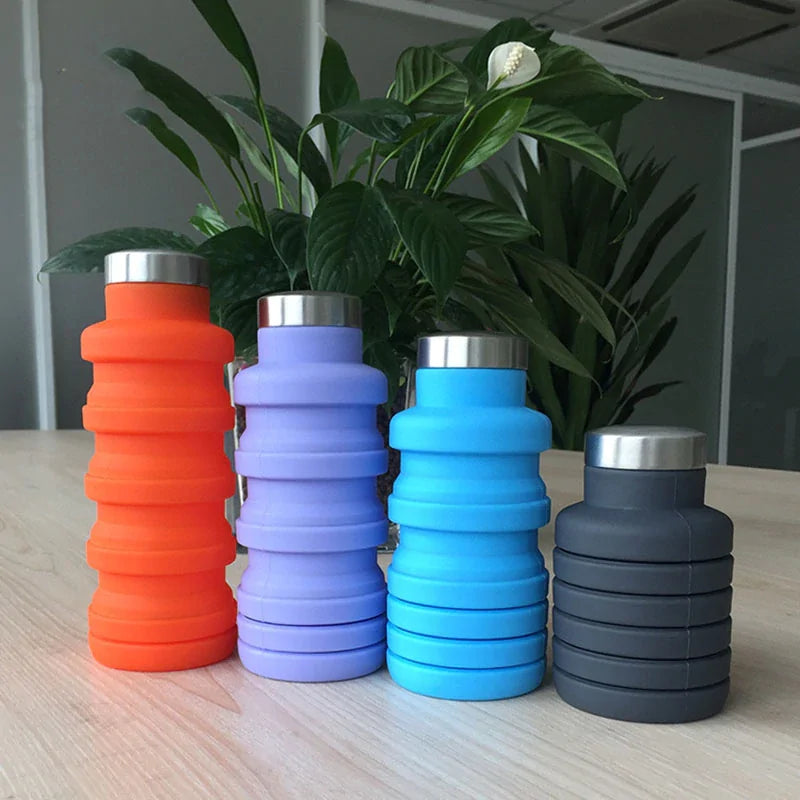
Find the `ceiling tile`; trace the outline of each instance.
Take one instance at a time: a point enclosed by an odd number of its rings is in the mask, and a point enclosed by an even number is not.
[[[585,23],[596,22],[605,17],[631,7],[642,5],[642,0],[570,0],[558,8],[555,13],[564,18],[576,20]]]
[[[470,13],[501,18],[511,16],[532,16],[549,11],[563,4],[563,0],[435,0],[430,4],[445,7],[458,9]]]
[[[575,20],[566,18],[553,14],[542,14],[535,18],[536,24],[546,25],[553,28],[555,31],[566,34],[573,33],[581,26],[581,23]]]
[[[800,27],[795,27],[729,50],[730,54],[741,60],[768,65],[777,69],[793,71],[800,71]]]

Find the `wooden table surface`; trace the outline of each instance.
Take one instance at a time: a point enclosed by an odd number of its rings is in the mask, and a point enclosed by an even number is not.
[[[800,798],[800,473],[711,466],[707,501],[731,514],[736,525],[732,692],[725,711],[713,719],[685,725],[653,726],[612,721],[579,712],[559,700],[549,675],[540,690],[518,699],[484,703],[447,702],[414,695],[393,684],[386,671],[344,683],[307,685],[275,682],[247,673],[234,658],[208,668],[179,673],[145,674],[114,672],[93,662],[86,644],[86,610],[96,579],[84,561],[84,546],[95,512],[83,495],[82,478],[91,450],[91,437],[83,432],[4,432],[0,434],[0,798],[102,798],[306,798],[615,798],[691,797]],[[542,471],[556,510],[578,498],[581,488],[580,455],[551,452],[544,457]],[[552,525],[542,532],[540,546],[548,562],[553,544]],[[241,556],[228,572],[235,587],[245,559]]]

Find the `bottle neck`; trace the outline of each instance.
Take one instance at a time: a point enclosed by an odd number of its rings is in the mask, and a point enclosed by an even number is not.
[[[592,467],[584,467],[584,501],[588,506],[611,508],[665,509],[699,507],[704,504],[706,469],[678,471],[623,470]]]
[[[421,368],[416,371],[416,403],[422,406],[521,406],[525,405],[526,374],[523,370],[478,368]]]
[[[194,285],[159,283],[112,283],[105,287],[106,319],[169,319],[209,321],[210,292],[208,288]]]
[[[259,362],[274,364],[293,363],[362,362],[362,331],[358,328],[335,326],[280,326],[260,328],[258,332]]]

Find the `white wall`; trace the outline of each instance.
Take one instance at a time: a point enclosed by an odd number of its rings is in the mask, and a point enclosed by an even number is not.
[[[191,232],[186,222],[196,202],[204,199],[193,178],[142,129],[122,118],[123,110],[139,104],[159,110],[159,105],[139,88],[132,76],[107,61],[101,54],[115,45],[131,46],[174,69],[207,93],[246,93],[237,64],[214,38],[190,2],[99,0],[39,0],[41,70],[43,82],[47,225],[50,252],[86,235],[119,226],[156,226]],[[20,69],[20,0],[4,0],[0,16],[0,94],[4,99],[4,112],[0,117],[0,174],[4,175],[0,198],[0,239],[4,244],[4,270],[14,274],[5,283],[0,320],[0,368],[4,389],[0,399],[0,428],[35,425],[35,392],[32,368],[30,294],[24,237],[24,131],[20,125],[24,86]],[[302,117],[306,79],[307,19],[312,0],[237,0],[234,4],[257,56],[266,98],[297,118]],[[51,281],[58,426],[80,427],[80,412],[91,378],[91,367],[79,358],[79,334],[85,326],[103,317],[101,276],[54,276]],[[208,172],[222,199],[230,205],[235,197],[208,147],[198,142],[197,152],[204,164],[216,164]],[[197,142],[190,132],[185,138]]]

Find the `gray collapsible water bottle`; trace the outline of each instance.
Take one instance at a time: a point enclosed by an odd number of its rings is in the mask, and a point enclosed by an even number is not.
[[[683,722],[710,716],[722,708],[729,692],[732,522],[726,515],[705,505],[705,434],[690,429],[646,426],[612,426],[587,434],[584,501],[564,509],[557,517],[554,562],[554,675],[557,692],[571,705],[605,716],[641,722]]]

